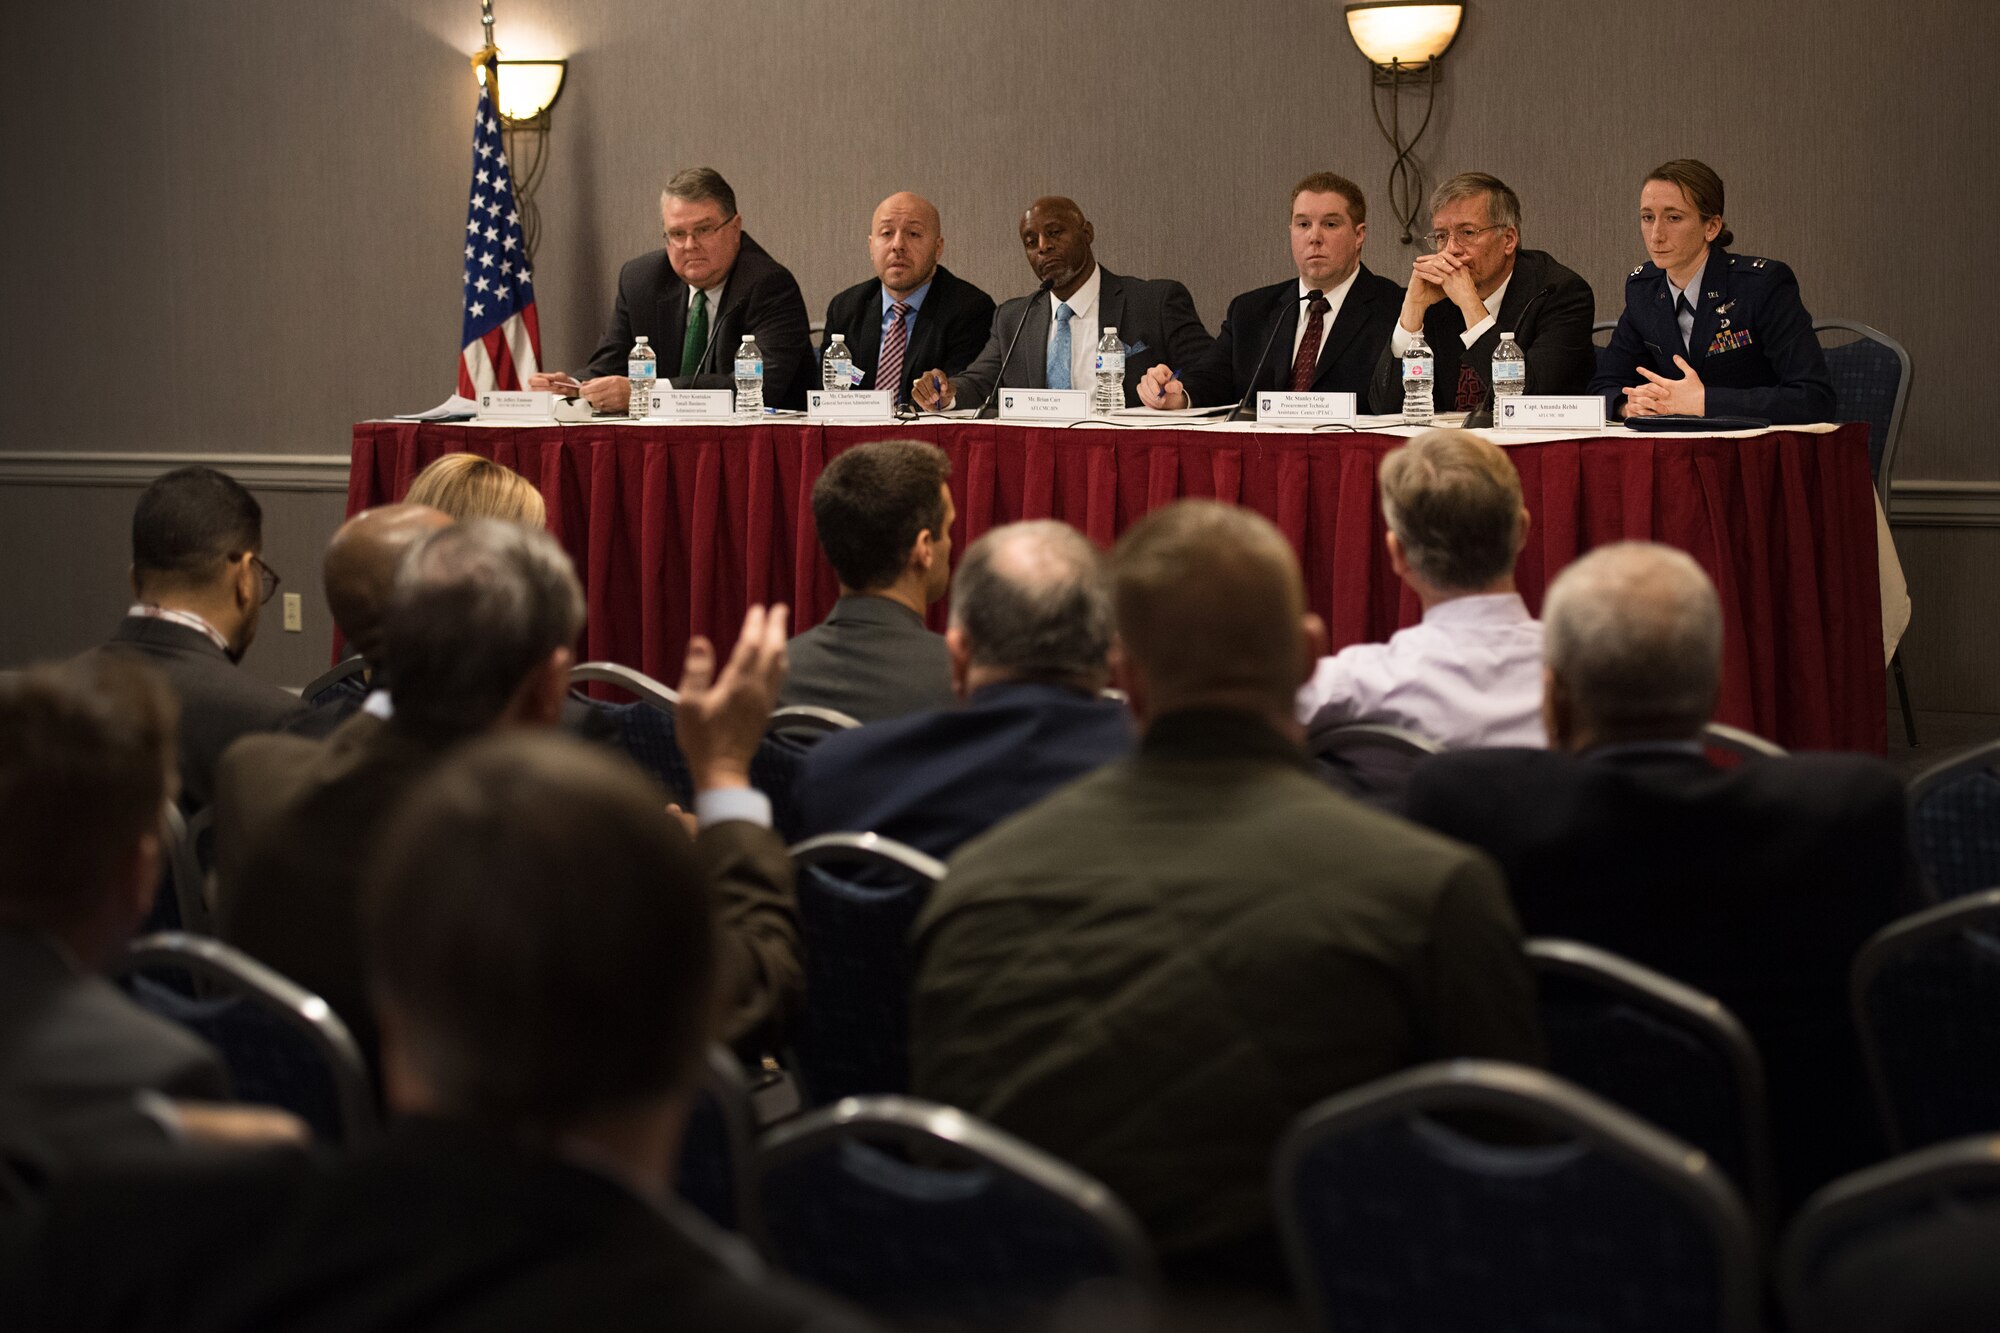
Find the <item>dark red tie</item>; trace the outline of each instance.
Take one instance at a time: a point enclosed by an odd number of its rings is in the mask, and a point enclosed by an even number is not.
[[[1323,295],[1315,295],[1309,303],[1309,317],[1304,334],[1300,341],[1292,369],[1290,391],[1302,393],[1310,391],[1314,377],[1322,336],[1324,314],[1331,307]]]
[[[1456,390],[1455,411],[1469,412],[1479,409],[1485,401],[1486,386],[1474,370],[1469,366],[1461,364]]]
[[[891,402],[902,402],[907,394],[902,375],[907,343],[907,319],[911,308],[907,303],[897,302],[892,305],[890,326],[885,333],[878,365],[876,388],[889,388],[895,396]]]

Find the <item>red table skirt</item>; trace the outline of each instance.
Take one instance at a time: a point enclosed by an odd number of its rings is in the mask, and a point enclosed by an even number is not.
[[[585,652],[675,682],[690,633],[708,634],[726,653],[750,603],[787,602],[800,629],[820,621],[837,597],[836,579],[817,548],[809,491],[828,458],[855,444],[888,437],[928,439],[950,455],[956,506],[955,551],[994,526],[1023,518],[1062,518],[1106,546],[1143,513],[1179,497],[1211,497],[1245,505],[1273,519],[1301,557],[1311,607],[1326,620],[1334,647],[1382,639],[1419,618],[1420,606],[1389,568],[1374,480],[1379,458],[1401,440],[1384,434],[1225,433],[1195,429],[1061,429],[964,422],[887,427],[827,427],[794,422],[753,426],[480,426],[371,422],[354,427],[348,512],[400,498],[419,469],[444,452],[463,450],[494,458],[531,478],[547,501],[550,529],[572,555],[589,597]],[[1874,505],[1864,426],[1849,425],[1829,435],[1779,431],[1748,439],[1668,437],[1562,440],[1511,447],[1533,522],[1517,575],[1530,608],[1538,610],[1545,583],[1580,551],[1621,538],[1654,539],[1691,552],[1718,585],[1725,619],[1725,660],[1718,718],[1795,748],[1885,750],[1886,723]]]

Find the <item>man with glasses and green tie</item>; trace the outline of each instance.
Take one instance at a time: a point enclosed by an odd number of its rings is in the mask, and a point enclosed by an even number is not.
[[[1369,395],[1375,413],[1402,412],[1401,359],[1420,330],[1435,357],[1436,411],[1476,413],[1491,408],[1491,361],[1503,333],[1511,333],[1526,355],[1528,394],[1583,395],[1596,367],[1591,332],[1595,306],[1589,283],[1544,251],[1520,248],[1521,209],[1518,197],[1506,184],[1489,174],[1470,172],[1451,177],[1436,188],[1430,202],[1431,228],[1414,263],[1398,321],[1378,360]]]
[[[744,334],[754,335],[764,363],[764,403],[769,407],[802,409],[815,365],[805,304],[795,277],[744,232],[733,189],[714,168],[686,168],[670,179],[660,195],[664,248],[636,258],[622,267],[612,322],[581,376],[558,372],[531,375],[528,388],[581,396],[601,412],[625,411],[631,388],[623,370],[636,338],[646,335],[657,356],[661,382],[678,389],[733,389],[733,355]]]

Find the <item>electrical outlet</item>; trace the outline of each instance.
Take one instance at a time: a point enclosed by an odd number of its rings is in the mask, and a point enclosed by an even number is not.
[[[301,632],[303,627],[302,620],[302,595],[297,593],[285,593],[283,597],[283,629],[288,632]]]

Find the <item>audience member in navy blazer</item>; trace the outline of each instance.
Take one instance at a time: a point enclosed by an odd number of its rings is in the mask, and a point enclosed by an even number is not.
[[[1108,583],[1101,556],[1081,533],[1057,521],[1035,521],[995,528],[969,547],[958,571],[947,641],[955,690],[967,701],[959,708],[924,712],[874,723],[827,739],[806,755],[799,784],[802,835],[847,831],[871,831],[942,858],[998,822],[1133,748],[1134,730],[1124,706],[1100,695],[1107,678],[1112,619]]]

